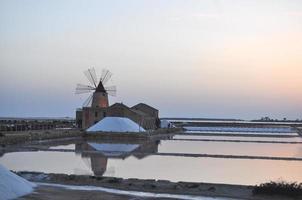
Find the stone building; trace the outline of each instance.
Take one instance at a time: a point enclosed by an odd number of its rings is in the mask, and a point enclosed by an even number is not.
[[[91,106],[85,107],[76,111],[76,123],[79,128],[87,129],[88,128],[102,119],[107,116],[114,117],[125,117],[130,119],[140,125],[145,129],[154,129],[158,128],[159,124],[159,117],[158,119],[159,112],[158,110],[144,103],[140,103],[132,107],[129,107],[121,103],[116,103],[110,106],[109,107],[108,95],[106,91],[101,81],[93,94]]]

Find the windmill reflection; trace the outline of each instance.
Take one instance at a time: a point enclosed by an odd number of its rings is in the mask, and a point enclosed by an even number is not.
[[[107,170],[107,166],[108,158],[113,159],[125,159],[130,156],[133,156],[139,159],[143,159],[151,154],[158,152],[158,146],[160,143],[160,139],[155,141],[136,141],[132,142],[126,141],[128,142],[120,141],[103,141],[95,142],[97,141],[89,142],[89,141],[84,143],[76,144],[76,153],[81,154],[82,158],[91,160],[90,161],[91,168],[95,176],[102,176]]]

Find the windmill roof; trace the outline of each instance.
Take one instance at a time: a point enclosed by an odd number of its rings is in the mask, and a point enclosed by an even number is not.
[[[103,85],[102,81],[100,81],[95,91],[96,92],[106,92],[106,91]]]

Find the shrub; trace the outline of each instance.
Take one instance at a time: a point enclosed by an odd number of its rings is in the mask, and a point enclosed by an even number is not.
[[[263,183],[254,187],[253,192],[253,194],[257,194],[276,195],[281,195],[293,197],[302,196],[302,183],[291,182],[287,182],[283,181],[276,182],[270,181],[272,182],[264,183]]]

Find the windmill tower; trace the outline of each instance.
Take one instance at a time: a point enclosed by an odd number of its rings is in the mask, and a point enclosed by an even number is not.
[[[116,96],[116,86],[106,86],[106,85],[111,78],[112,74],[109,70],[103,69],[100,80],[98,81],[94,67],[90,69],[86,70],[84,73],[86,77],[90,83],[90,85],[78,84],[77,85],[76,90],[76,94],[81,94],[90,93],[89,97],[86,100],[83,105],[83,107],[102,108],[107,108],[109,105],[108,95],[115,96]]]

